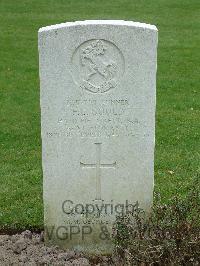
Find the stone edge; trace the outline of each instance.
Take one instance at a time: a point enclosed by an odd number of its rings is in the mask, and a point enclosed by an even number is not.
[[[61,29],[67,27],[81,26],[92,25],[104,25],[129,26],[139,28],[149,29],[151,30],[158,31],[157,27],[154,25],[143,23],[130,21],[118,20],[87,20],[83,21],[79,21],[62,23],[49,26],[43,27],[39,29],[38,33],[46,32],[54,30]]]

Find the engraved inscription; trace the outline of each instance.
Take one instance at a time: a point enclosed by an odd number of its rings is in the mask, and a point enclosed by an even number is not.
[[[101,200],[101,169],[104,168],[115,168],[116,166],[116,162],[112,163],[107,163],[105,164],[101,163],[101,144],[103,143],[94,143],[96,146],[96,162],[94,164],[90,163],[84,163],[80,162],[80,166],[83,168],[95,168],[96,170],[96,200]]]
[[[138,113],[135,106],[133,106],[129,99],[124,98],[100,99],[87,99],[89,98],[82,99],[70,98],[66,98],[63,102],[60,114],[55,122],[57,125],[57,131],[52,132],[49,128],[49,131],[45,135],[49,138],[67,137],[70,138],[76,137],[83,138],[95,138],[100,137],[104,138],[119,137],[135,137],[139,135],[139,128],[142,126],[144,129],[144,135],[145,133],[145,124],[141,124],[141,121],[138,120],[137,115],[133,116],[133,112]]]
[[[109,41],[103,40],[89,40],[80,45],[75,51],[72,57],[72,73],[75,83],[79,85],[82,89],[87,91],[91,93],[103,93],[107,92],[116,87],[119,80],[123,76],[124,70],[124,59],[122,54],[120,50],[114,44]]]

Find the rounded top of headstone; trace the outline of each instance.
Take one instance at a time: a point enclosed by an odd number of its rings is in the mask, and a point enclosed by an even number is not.
[[[154,25],[143,23],[130,21],[118,20],[87,20],[83,21],[79,21],[62,23],[49,26],[43,27],[39,29],[39,33],[42,32],[60,29],[62,28],[78,26],[95,25],[105,25],[124,26],[128,26],[140,28],[148,29],[152,30],[157,31],[157,27]]]

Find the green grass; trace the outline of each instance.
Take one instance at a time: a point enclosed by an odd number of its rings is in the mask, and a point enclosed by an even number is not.
[[[185,194],[194,177],[200,170],[199,164],[200,160],[200,94],[199,87],[200,75],[198,75],[200,58],[199,46],[200,40],[200,31],[199,0],[75,0],[0,0],[0,149],[0,228],[5,229],[41,228],[43,224],[41,150],[39,95],[37,37],[38,29],[43,26],[69,21],[89,19],[121,19],[137,21],[155,24],[159,30],[158,67],[157,84],[157,111],[155,177],[156,190],[161,192],[164,201],[168,200],[174,193]]]

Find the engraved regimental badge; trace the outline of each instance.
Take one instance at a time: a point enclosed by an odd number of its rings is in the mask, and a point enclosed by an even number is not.
[[[103,40],[90,40],[81,44],[75,51],[72,57],[72,72],[73,78],[75,83],[83,89],[91,93],[103,93],[107,92],[116,87],[117,84],[122,77],[124,72],[124,59],[122,54],[118,47],[109,41]]]

